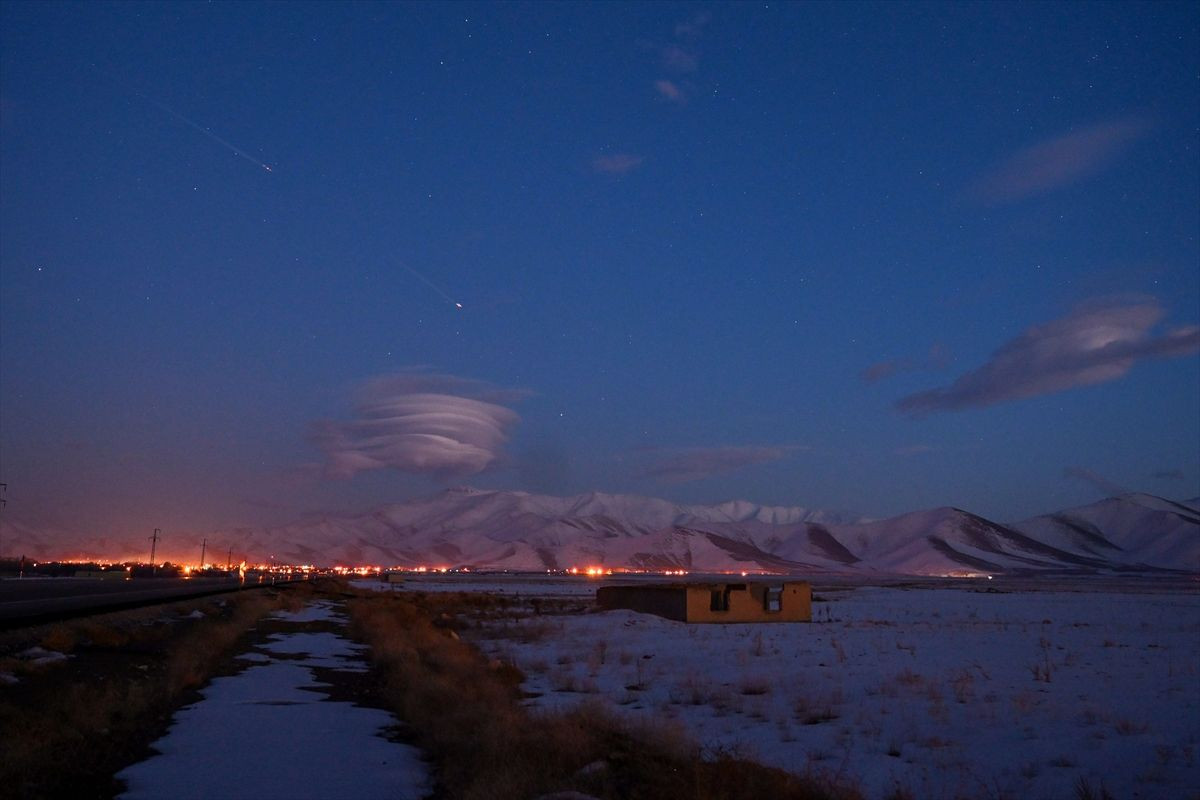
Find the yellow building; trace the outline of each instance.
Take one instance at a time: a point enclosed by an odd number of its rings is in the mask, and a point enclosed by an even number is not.
[[[628,609],[685,622],[712,623],[811,622],[811,587],[808,583],[787,581],[755,581],[735,583],[706,583],[606,586],[597,590],[597,604],[606,609]]]

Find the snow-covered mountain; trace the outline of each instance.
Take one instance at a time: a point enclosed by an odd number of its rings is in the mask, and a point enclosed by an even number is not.
[[[799,507],[772,507],[737,501],[711,506],[681,505],[657,498],[591,493],[570,497],[458,488],[358,515],[334,516],[279,527],[239,528],[207,537],[218,553],[227,539],[237,559],[298,563],[525,570],[600,567],[660,570],[910,574],[1200,572],[1200,503],[1180,503],[1144,494],[1131,494],[1013,524],[1000,524],[956,508],[939,508],[873,521]],[[89,541],[64,550],[54,544],[62,532],[35,531],[10,525],[5,533],[6,552],[21,548],[38,558],[77,556],[133,557],[144,549],[141,542]],[[169,548],[166,557],[182,558]]]
[[[1180,568],[1200,573],[1200,498],[1179,503],[1140,492],[1103,500],[1093,504],[1027,520],[1019,525],[1021,530],[1047,543],[1085,555],[1130,566],[1144,565]]]

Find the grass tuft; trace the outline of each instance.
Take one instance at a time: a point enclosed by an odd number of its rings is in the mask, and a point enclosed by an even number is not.
[[[125,766],[147,756],[147,746],[164,730],[173,710],[187,700],[187,692],[208,680],[241,636],[270,611],[300,602],[290,596],[308,590],[296,588],[283,593],[263,589],[238,593],[225,600],[206,601],[211,611],[203,620],[163,620],[164,606],[115,613],[7,634],[0,640],[0,650],[15,651],[36,642],[45,649],[72,653],[73,658],[50,669],[24,671],[19,692],[0,694],[0,785],[0,795],[18,798],[112,796],[121,789],[112,776]]]
[[[413,593],[402,595],[363,595],[348,602],[354,634],[370,645],[373,662],[383,686],[383,698],[411,728],[418,743],[434,760],[438,796],[475,800],[514,800],[558,792],[580,792],[599,798],[692,798],[704,800],[774,797],[789,800],[862,800],[857,790],[818,778],[799,776],[724,753],[703,759],[700,749],[676,725],[660,722],[632,722],[616,715],[608,705],[589,699],[565,712],[533,712],[522,705],[519,670],[497,671],[472,645],[447,635],[434,621],[464,627],[463,617],[481,608],[493,613],[495,609],[478,600]]]
[[[1080,777],[1077,782],[1075,788],[1075,796],[1076,800],[1115,800],[1112,794],[1107,790],[1102,781],[1095,787],[1085,777]]]

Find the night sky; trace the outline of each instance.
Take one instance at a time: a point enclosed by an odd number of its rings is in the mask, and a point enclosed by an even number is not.
[[[1007,521],[1137,489],[1177,499],[1200,495],[1200,16],[1195,3],[906,4],[76,4],[6,2],[0,8],[0,476],[8,485],[6,516],[95,532],[206,530],[366,509],[460,484],[561,494],[600,490],[706,503],[736,498],[881,516],[948,504]]]

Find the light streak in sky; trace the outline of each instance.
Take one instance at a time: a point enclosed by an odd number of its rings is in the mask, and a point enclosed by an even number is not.
[[[423,282],[448,302],[452,304],[458,309],[463,309],[463,305],[452,297],[430,279],[409,265],[401,263],[401,265],[414,276]]]
[[[153,98],[121,81],[114,76],[108,75],[110,79],[122,85],[129,91],[158,108],[165,113],[221,145],[240,157],[269,173],[273,173],[273,167],[260,161],[228,141],[164,103]],[[402,267],[459,310],[464,308],[463,304],[452,297],[437,284],[425,275],[409,265],[401,263]]]
[[[93,63],[93,69],[127,90],[160,109],[160,110],[228,149],[235,154],[269,173],[273,173],[273,168],[269,165],[260,161],[228,141],[218,136],[208,129],[161,102],[136,89],[107,71],[99,68]]]
[[[176,111],[165,104],[138,92],[139,96],[158,107],[163,111],[230,150],[235,154],[268,172],[273,172],[272,168],[265,163],[259,161],[231,143],[213,133],[209,130]]]

